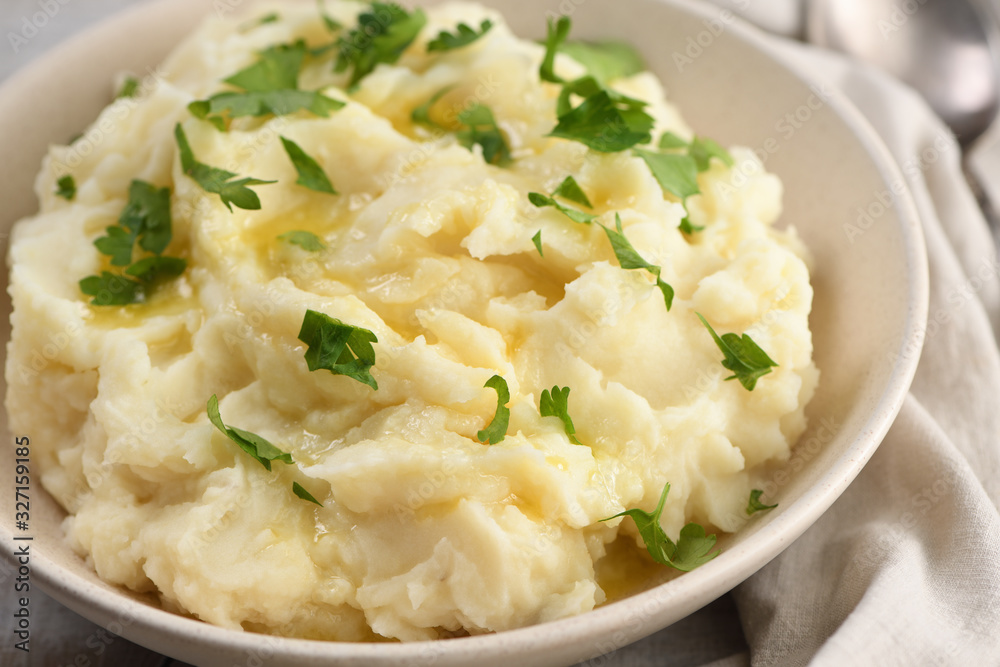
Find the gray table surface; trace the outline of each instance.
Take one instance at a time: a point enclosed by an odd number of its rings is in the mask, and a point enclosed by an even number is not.
[[[136,645],[77,615],[34,587],[30,592],[30,611],[33,627],[29,654],[15,648],[13,612],[17,609],[13,578],[2,576],[0,584],[0,667],[187,667],[184,663]],[[648,638],[611,654],[583,663],[593,667],[682,667],[713,664],[734,667],[751,663],[735,606],[730,596],[725,596],[695,614]],[[114,13],[141,0],[0,0],[0,84],[15,72],[29,65],[33,59],[78,32]],[[42,26],[33,32],[25,26],[33,20]],[[25,42],[11,35],[31,35]],[[50,15],[38,16],[48,6]]]

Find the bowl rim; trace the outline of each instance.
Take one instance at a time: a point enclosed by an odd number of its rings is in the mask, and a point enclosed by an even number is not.
[[[877,405],[855,438],[812,487],[751,536],[692,573],[580,615],[498,633],[429,642],[399,643],[333,642],[279,637],[231,630],[131,600],[65,569],[42,552],[32,554],[32,576],[46,593],[78,614],[104,626],[117,623],[123,637],[188,660],[192,650],[241,651],[256,655],[274,654],[297,659],[328,660],[332,658],[389,664],[414,657],[418,650],[438,658],[473,660],[485,654],[509,652],[511,642],[539,649],[552,649],[554,636],[564,658],[584,659],[593,653],[594,637],[608,636],[631,613],[652,620],[627,637],[627,644],[669,625],[727,592],[772,560],[820,517],[846,489],[874,453],[901,408],[917,368],[928,313],[929,279],[925,244],[914,199],[891,153],[861,112],[841,94],[825,100],[870,157],[884,183],[903,183],[905,189],[895,200],[905,258],[909,269],[907,316],[899,356]],[[0,100],[15,95],[42,72],[87,51],[91,44],[141,20],[148,13],[177,9],[176,0],[153,0],[122,10],[71,37],[15,72],[0,87]],[[801,65],[783,56],[773,44],[774,37],[736,17],[726,25],[729,36],[752,47],[807,87],[819,83]],[[701,19],[717,18],[726,10],[688,0],[647,0],[672,7]],[[5,522],[0,523],[0,537],[8,544],[16,544],[12,528]],[[13,554],[3,549],[3,556],[13,563]],[[196,4],[190,0],[181,6],[186,9]]]

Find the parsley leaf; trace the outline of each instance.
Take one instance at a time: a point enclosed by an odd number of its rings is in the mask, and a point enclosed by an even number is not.
[[[389,64],[395,63],[406,49],[416,38],[426,22],[426,16],[420,8],[410,13],[395,3],[372,2],[369,11],[359,14],[358,26],[339,38],[337,44],[339,51],[335,71],[340,72],[353,68],[348,86],[353,87],[382,63]]]
[[[326,174],[316,160],[307,154],[297,143],[282,136],[281,141],[298,174],[297,184],[321,193],[338,194]]]
[[[318,501],[313,495],[309,493],[306,489],[296,482],[293,482],[292,489],[294,494],[301,499],[311,502],[323,508],[323,504]]]
[[[599,152],[617,152],[651,140],[650,132],[654,124],[654,120],[632,101],[624,101],[624,97],[616,95],[617,102],[607,90],[601,90],[587,98],[578,106],[559,116],[557,125],[548,136],[563,138],[578,141]]]
[[[160,256],[172,239],[170,200],[170,188],[160,188],[140,180],[133,180],[129,189],[129,200],[119,218],[118,225],[106,228],[106,235],[93,241],[99,252],[110,257],[111,266],[129,266],[121,276],[105,271],[98,276],[90,276],[79,282],[82,293],[94,297],[90,305],[127,305],[145,301],[148,289],[158,282],[181,275],[186,269],[186,260],[179,258]],[[140,247],[154,255],[132,263],[134,248],[137,239]],[[125,275],[140,279],[135,281]]]
[[[228,171],[206,165],[196,160],[181,124],[175,125],[175,137],[178,145],[183,171],[200,185],[206,192],[218,194],[222,202],[232,212],[232,205],[248,210],[259,210],[261,206],[258,195],[247,186],[275,183],[277,181],[266,181],[250,177],[234,180],[238,175]]]
[[[79,286],[83,294],[93,297],[90,305],[101,306],[122,306],[139,302],[145,299],[145,289],[141,283],[103,270],[99,276],[90,276],[79,281]]]
[[[570,201],[592,209],[593,207],[589,199],[586,195],[573,176],[569,175],[563,181],[552,193],[553,196],[560,196]]]
[[[538,230],[534,236],[532,237],[532,241],[538,253],[542,257],[544,257],[542,245],[541,230]]]
[[[242,33],[248,32],[260,26],[277,22],[280,20],[280,15],[276,12],[271,12],[258,18],[249,20],[238,27],[238,31]]]
[[[510,409],[506,406],[510,399],[509,388],[504,378],[498,375],[493,375],[483,387],[494,389],[498,394],[497,406],[494,416],[488,427],[478,432],[477,437],[479,441],[493,445],[502,441],[505,437],[510,415]]]
[[[454,34],[445,31],[441,31],[436,38],[428,43],[427,52],[446,51],[461,48],[474,42],[486,34],[493,26],[492,20],[486,19],[481,22],[479,33],[464,23],[459,24]]]
[[[673,288],[661,279],[661,267],[650,264],[641,257],[624,235],[621,223],[620,217],[616,212],[616,229],[612,230],[601,224],[610,242],[621,267],[626,270],[637,269],[644,269],[650,272],[656,279],[656,285],[662,291],[667,310],[671,309],[674,292]]]
[[[430,109],[448,92],[454,88],[454,86],[446,86],[437,92],[425,103],[415,108],[411,113],[411,120],[415,123],[426,125],[432,127],[442,127],[430,118]]]
[[[553,192],[551,197],[540,193],[532,192],[528,195],[529,201],[537,207],[554,207],[575,222],[582,224],[589,224],[598,216],[564,206],[553,198],[559,196],[592,209],[592,205],[586,195],[575,180],[572,175],[568,175],[564,180]]]
[[[309,252],[318,252],[323,250],[327,247],[322,242],[317,235],[307,231],[293,230],[280,235],[276,238],[300,247]]]
[[[560,46],[559,50],[568,55],[585,67],[592,76],[605,83],[614,80],[634,75],[645,70],[645,64],[640,54],[630,45],[624,42],[609,41],[597,42],[567,41]]]
[[[667,150],[672,149],[682,149],[686,148],[690,145],[686,140],[672,132],[667,131],[662,134],[658,144],[659,148]]]
[[[689,571],[709,561],[719,554],[719,550],[711,551],[716,542],[716,535],[707,535],[703,526],[695,523],[689,523],[682,528],[676,544],[668,538],[659,523],[670,485],[666,483],[656,508],[652,514],[638,509],[632,509],[601,520],[605,521],[624,516],[630,516],[635,523],[648,551],[655,561],[682,571]]]
[[[352,326],[317,311],[307,310],[297,338],[308,345],[305,355],[305,360],[310,371],[325,369],[336,375],[345,375],[377,390],[378,384],[369,371],[375,363],[375,353],[371,344],[378,341],[374,333],[366,329]]]
[[[700,313],[696,314],[711,334],[716,344],[726,357],[721,364],[735,374],[724,380],[738,379],[743,386],[749,391],[753,390],[759,378],[771,372],[771,367],[777,367],[776,363],[746,334],[741,337],[733,333],[727,333],[720,338],[708,322]]]
[[[568,412],[568,396],[570,392],[570,387],[561,388],[554,385],[551,390],[542,390],[539,408],[541,417],[552,416],[558,417],[563,423],[565,431],[571,442],[578,445],[583,445],[575,436],[575,427]]]
[[[544,57],[539,69],[539,76],[542,81],[554,83],[565,83],[564,79],[556,75],[554,71],[554,63],[556,54],[559,50],[562,43],[566,40],[571,28],[571,19],[566,16],[561,16],[555,23],[550,16],[547,22],[547,35],[545,43],[546,49]]]
[[[746,511],[747,515],[752,515],[758,512],[770,510],[778,506],[777,504],[767,505],[761,502],[760,499],[763,491],[759,489],[753,489],[750,494]]]
[[[732,167],[735,162],[727,150],[710,138],[696,136],[690,145],[689,154],[696,164],[699,172],[709,170],[711,158],[716,158],[720,160],[727,166]]]
[[[214,426],[247,453],[255,459],[267,470],[271,471],[271,462],[276,460],[289,464],[293,463],[291,455],[276,447],[263,437],[248,431],[225,425],[222,419],[219,409],[217,396],[213,395],[207,402],[207,412],[209,419]]]
[[[305,57],[308,51],[304,41],[300,40],[292,44],[277,45],[262,51],[257,62],[229,77],[223,81],[243,90],[239,92],[223,92],[204,100],[193,102],[187,106],[192,115],[212,123],[217,129],[225,131],[230,120],[237,117],[275,115],[287,115],[302,110],[306,110],[318,116],[325,117],[344,106],[343,102],[327,97],[316,91],[298,90],[298,78]]]
[[[125,270],[125,274],[135,277],[148,284],[180,276],[186,269],[186,260],[174,257],[152,256],[140,260],[134,263]]]
[[[157,254],[162,253],[169,244],[172,237],[170,201],[170,188],[159,188],[140,180],[132,180],[129,191],[129,200],[119,219],[119,225],[131,232],[133,238],[137,238],[142,249]]]
[[[56,195],[65,199],[70,202],[75,198],[77,190],[74,178],[72,175],[66,175],[58,179],[57,186]]]
[[[123,82],[121,87],[115,97],[116,100],[124,98],[134,98],[138,91],[140,83],[138,79],[133,76],[127,76]]]
[[[478,103],[458,113],[458,120],[468,128],[456,133],[459,142],[465,147],[471,149],[473,145],[481,145],[484,161],[490,164],[500,165],[509,162],[511,158],[508,147],[491,110],[487,107]]]
[[[101,253],[111,257],[110,262],[113,266],[128,266],[131,262],[135,238],[131,232],[119,226],[113,226],[106,229],[106,236],[96,239],[93,243]]]
[[[696,161],[690,157],[683,155],[653,152],[640,149],[634,149],[635,153],[645,161],[651,172],[664,191],[674,195],[683,200],[691,195],[700,193],[697,178]]]

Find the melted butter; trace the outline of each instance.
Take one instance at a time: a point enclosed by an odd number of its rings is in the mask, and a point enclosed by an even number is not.
[[[597,583],[605,591],[607,598],[603,604],[611,603],[649,589],[666,581],[675,576],[671,568],[657,564],[644,549],[638,547],[633,539],[627,536],[620,536],[608,545],[606,555],[595,563],[595,571]]]

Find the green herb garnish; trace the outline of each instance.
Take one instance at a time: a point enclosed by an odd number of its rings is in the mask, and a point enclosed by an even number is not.
[[[101,306],[122,306],[140,302],[144,299],[145,293],[144,287],[141,283],[103,270],[99,276],[90,276],[81,280],[79,286],[83,294],[93,297],[90,305]]]
[[[590,74],[598,80],[605,83],[639,73],[646,69],[643,59],[633,47],[626,43],[613,41],[597,42],[567,41],[559,46],[559,50],[568,55],[585,67]]]
[[[377,390],[378,384],[369,371],[375,363],[375,355],[372,344],[378,341],[374,333],[366,329],[349,325],[317,311],[307,310],[297,338],[308,345],[305,356],[309,371],[324,369],[336,375],[345,375]]]
[[[571,174],[553,191],[552,196],[547,196],[541,193],[531,192],[528,196],[530,202],[537,207],[554,207],[575,222],[583,224],[589,224],[598,216],[565,206],[557,201],[554,197],[558,196],[588,208],[594,208],[589,200]]]
[[[311,502],[323,508],[323,504],[319,502],[316,498],[297,482],[293,482],[292,489],[294,494],[301,499]]]
[[[617,101],[608,90],[601,90],[587,98],[578,106],[559,116],[557,125],[548,136],[558,137],[578,141],[599,152],[618,152],[650,141],[654,120],[633,101],[626,101],[619,95]]]
[[[248,454],[258,461],[264,468],[271,471],[271,461],[279,461],[289,464],[293,463],[291,454],[282,451],[260,435],[237,428],[228,426],[223,422],[219,409],[217,396],[213,395],[208,401],[207,406],[208,417],[214,426]]]
[[[478,103],[464,110],[458,114],[458,121],[468,127],[456,133],[459,143],[471,150],[472,146],[479,145],[482,149],[484,161],[490,164],[502,165],[510,161],[510,153],[505,139],[498,126],[491,110],[487,107]]]
[[[661,267],[646,262],[638,253],[624,235],[620,218],[616,212],[616,229],[612,230],[601,224],[610,242],[621,267],[628,270],[637,269],[645,269],[655,277],[657,287],[661,290],[668,312],[671,308],[674,295],[674,289],[661,279]]]
[[[326,174],[316,160],[307,154],[297,143],[282,136],[281,141],[298,174],[297,184],[321,193],[338,194]]]
[[[394,64],[406,49],[416,38],[426,22],[426,16],[420,8],[409,12],[394,3],[372,2],[369,11],[361,13],[358,18],[358,26],[341,37],[337,43],[339,54],[335,68],[338,73],[353,68],[348,86],[353,87],[374,70],[377,64]]]
[[[668,482],[664,488],[656,508],[652,514],[638,509],[630,509],[601,521],[605,521],[624,516],[630,516],[635,523],[648,551],[656,562],[685,572],[690,571],[712,559],[720,553],[712,550],[716,542],[716,535],[707,535],[704,527],[696,523],[689,523],[682,528],[676,544],[666,536],[659,522],[670,487]]]
[[[538,230],[534,236],[532,237],[532,241],[540,257],[544,257],[543,251],[541,234],[541,230]]]
[[[127,76],[124,80],[121,87],[115,97],[115,99],[131,98],[135,97],[138,91],[140,83],[138,79],[132,76]]]
[[[192,115],[212,123],[217,129],[225,131],[233,118],[244,117],[258,117],[271,114],[284,115],[306,110],[318,116],[325,117],[344,106],[343,102],[327,97],[316,91],[298,90],[298,77],[308,49],[302,40],[293,44],[273,46],[260,53],[257,62],[231,76],[223,81],[243,90],[239,92],[223,92],[204,100],[193,102],[187,106]]]
[[[544,57],[539,69],[539,76],[542,81],[554,83],[565,83],[564,79],[556,75],[554,71],[555,56],[571,30],[571,19],[566,16],[561,16],[555,23],[550,17],[547,21],[547,35],[545,43],[546,49]]]
[[[280,20],[280,15],[276,12],[271,12],[258,18],[249,20],[238,27],[238,31],[242,33],[248,32],[260,26],[277,22]]]
[[[498,375],[493,375],[483,387],[494,389],[497,393],[497,407],[493,418],[488,427],[478,432],[477,437],[479,441],[493,445],[502,441],[505,437],[507,428],[509,423],[510,411],[506,404],[510,401],[509,388],[504,378]]]
[[[741,337],[734,333],[726,333],[720,338],[708,322],[700,313],[696,314],[710,333],[717,346],[725,356],[722,365],[735,374],[724,380],[738,379],[743,386],[749,391],[753,390],[759,378],[771,372],[771,368],[778,365],[746,334]]]
[[[578,445],[583,445],[575,436],[575,427],[568,412],[568,396],[570,392],[570,387],[561,388],[554,385],[551,390],[543,390],[540,399],[539,409],[541,417],[554,416],[563,421],[564,429],[571,442]]]
[[[446,31],[441,31],[436,38],[428,43],[427,52],[441,52],[461,48],[474,42],[486,34],[493,27],[493,23],[488,18],[481,22],[479,31],[478,32],[464,23],[460,23],[457,27],[455,33],[449,33]]]
[[[77,190],[74,177],[71,175],[65,175],[57,180],[57,189],[55,192],[56,196],[62,197],[68,201],[71,201],[75,198]]]
[[[323,250],[327,247],[322,242],[317,235],[311,232],[299,230],[294,230],[282,234],[277,237],[279,239],[300,247],[309,252],[318,252]]]
[[[759,489],[755,489],[750,492],[748,503],[746,510],[747,515],[752,515],[758,512],[770,510],[778,506],[777,504],[767,505],[761,502],[760,498],[763,493],[763,491]]]
[[[94,297],[90,304],[99,306],[127,305],[144,301],[148,290],[158,283],[181,275],[186,269],[186,260],[179,258],[161,256],[172,239],[172,226],[170,204],[170,188],[159,188],[143,181],[133,180],[129,189],[129,200],[119,218],[118,225],[106,228],[106,235],[95,240],[93,245],[103,254],[109,256],[111,266],[127,266],[122,276],[104,270],[100,275],[85,278],[79,282],[82,293]],[[143,250],[153,254],[132,263],[136,243]]]
[[[415,108],[411,113],[411,119],[413,122],[432,127],[442,127],[430,118],[430,110],[445,94],[454,88],[454,86],[447,86],[437,92],[425,103]]]
[[[238,178],[237,174],[201,163],[196,160],[181,124],[175,125],[175,138],[178,145],[183,172],[196,181],[203,190],[210,193],[218,194],[223,204],[232,212],[232,205],[247,210],[259,210],[261,206],[258,195],[247,186],[276,183],[250,177],[233,180]]]

